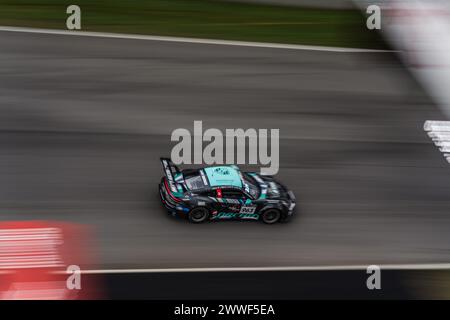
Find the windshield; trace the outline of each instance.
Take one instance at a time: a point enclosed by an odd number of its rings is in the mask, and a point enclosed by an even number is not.
[[[249,175],[246,173],[244,173],[243,176],[244,187],[247,193],[248,192],[254,199],[259,199],[260,189],[258,185],[254,179]]]

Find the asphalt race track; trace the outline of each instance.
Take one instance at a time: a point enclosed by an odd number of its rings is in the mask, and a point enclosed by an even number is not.
[[[391,53],[340,53],[84,37],[0,32],[0,198],[1,220],[62,220],[91,225],[97,242],[85,250],[96,250],[100,268],[138,268],[278,266],[450,262],[450,167],[422,130],[426,119],[446,119]],[[204,128],[280,128],[280,170],[278,178],[294,191],[299,201],[299,215],[290,223],[269,226],[254,222],[225,222],[194,225],[169,217],[158,201],[157,185],[162,175],[159,157],[171,154],[170,133],[177,128],[192,129],[194,120],[203,120]]]

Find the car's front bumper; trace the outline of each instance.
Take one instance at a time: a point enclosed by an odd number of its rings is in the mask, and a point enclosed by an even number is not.
[[[288,194],[289,202],[289,203],[287,207],[287,218],[291,217],[296,211],[296,209],[297,205],[295,196],[292,191],[288,191],[287,194]]]

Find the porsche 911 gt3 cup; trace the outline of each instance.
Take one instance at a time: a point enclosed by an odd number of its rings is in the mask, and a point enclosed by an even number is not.
[[[198,169],[186,169],[181,171],[169,158],[161,158],[164,174],[159,185],[159,190],[161,201],[171,214],[186,217],[191,223],[200,223],[210,220],[230,220],[234,219],[245,220],[260,220],[268,224],[272,224],[286,220],[293,215],[296,204],[294,194],[272,178],[252,172],[241,172],[238,166],[231,165],[211,166]]]

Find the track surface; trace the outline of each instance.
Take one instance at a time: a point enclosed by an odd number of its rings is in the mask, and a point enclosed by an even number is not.
[[[0,180],[2,184],[0,195],[1,220],[48,219],[70,221],[91,225],[96,231],[98,260],[104,268],[169,267],[272,266],[436,262],[450,262],[450,168],[422,131],[425,119],[443,119],[442,115],[391,54],[317,52],[128,40],[75,37],[0,32]],[[293,190],[300,200],[298,216],[291,223],[269,226],[258,223],[225,222],[194,225],[168,217],[157,199],[156,187],[162,173],[158,158],[171,151],[170,133],[178,127],[192,130],[193,120],[203,120],[205,128],[280,128],[281,169],[277,177]]]

